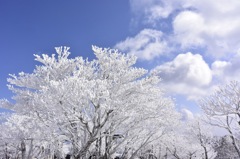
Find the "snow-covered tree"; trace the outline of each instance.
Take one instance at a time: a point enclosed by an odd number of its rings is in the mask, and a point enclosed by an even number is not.
[[[217,155],[215,159],[224,159],[226,158],[237,159],[239,158],[237,153],[232,143],[232,140],[230,136],[228,135],[227,135],[220,137],[216,137],[214,138],[215,142],[215,147],[214,145],[215,150],[217,153]],[[239,144],[239,140],[237,140],[238,145]]]
[[[174,106],[170,98],[165,98],[163,93],[159,86],[160,79],[157,76],[148,74],[147,70],[133,66],[136,62],[135,56],[121,54],[117,50],[103,49],[93,46],[93,50],[97,60],[88,61],[80,57],[69,59],[69,48],[65,47],[56,48],[57,55],[49,56],[45,54],[41,56],[35,55],[37,61],[42,63],[42,65],[37,66],[31,74],[21,72],[18,76],[14,75],[8,79],[9,85],[9,89],[15,93],[14,99],[16,103],[12,104],[6,101],[2,102],[2,106],[12,110],[19,115],[31,118],[39,127],[43,127],[49,132],[53,142],[57,142],[57,145],[62,145],[70,143],[71,151],[69,152],[73,158],[84,158],[95,153],[102,155],[108,156],[116,152],[118,147],[129,152],[128,147],[131,143],[134,149],[132,156],[136,155],[138,150],[144,147],[151,142],[160,138],[167,124],[171,124],[178,119],[178,115],[174,110]],[[55,156],[61,156],[62,146],[51,149]],[[117,143],[111,139],[117,134],[122,135],[122,140]],[[103,152],[102,142],[105,137],[105,149]]]
[[[44,157],[54,155],[54,154],[49,151],[49,146],[53,146],[54,145],[51,140],[51,138],[49,134],[46,129],[42,129],[45,127],[43,126],[39,126],[42,124],[36,122],[35,120],[32,120],[32,118],[28,116],[25,116],[14,114],[7,118],[6,117],[6,121],[0,125],[1,129],[0,136],[0,157],[3,158],[14,158],[12,159],[18,158],[25,159],[37,157],[43,158]]]
[[[232,141],[232,143],[239,157],[240,157],[240,150],[236,140],[237,140],[239,136],[240,124],[240,86],[239,82],[235,81],[233,81],[229,84],[221,87],[217,90],[210,96],[203,99],[200,103],[200,105],[207,116],[208,117],[208,121],[211,125],[219,127],[225,129],[229,134]]]
[[[213,136],[212,135],[210,126],[208,126],[201,120],[202,116],[200,117],[195,117],[191,119],[187,120],[180,120],[176,125],[171,127],[171,131],[168,131],[160,140],[159,146],[160,148],[159,153],[155,156],[159,156],[159,158],[165,158],[186,159],[213,159],[216,157],[216,153],[214,149],[214,145],[212,140]]]
[[[202,158],[207,159],[213,159],[215,158],[217,154],[214,149],[213,139],[213,135],[211,129],[211,127],[206,123],[202,120],[203,116],[199,117],[198,117],[190,121],[189,120],[188,127],[188,133],[186,133],[190,136],[193,136],[194,140],[198,142],[198,143],[202,148],[203,152],[202,154]]]
[[[165,149],[166,149],[164,156],[166,158],[185,159],[195,159],[202,158],[203,150],[201,146],[193,135],[187,130],[188,128],[186,125],[182,123],[182,124],[178,126],[178,129],[176,129],[169,133],[164,137],[162,141],[164,148]]]

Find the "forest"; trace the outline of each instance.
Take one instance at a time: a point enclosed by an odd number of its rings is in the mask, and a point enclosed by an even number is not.
[[[100,48],[93,45],[92,49],[96,58],[90,61],[81,57],[69,58],[70,53],[68,47],[56,47],[56,54],[49,55],[45,54],[35,55],[35,60],[41,63],[30,73],[21,72],[17,75],[11,74],[8,80],[8,88],[14,95],[11,101],[4,99],[0,99],[0,107],[10,111],[0,113],[0,159],[6,159],[236,159],[240,158],[239,138],[240,124],[240,82],[233,81],[226,85],[221,86],[211,95],[202,99],[198,103],[202,111],[200,115],[190,120],[184,120],[181,114],[176,108],[176,104],[173,98],[168,96],[160,86],[161,78],[155,73],[142,68],[135,67],[137,56],[124,54],[112,49]],[[214,134],[212,130],[216,128],[225,130],[225,135],[221,136]]]

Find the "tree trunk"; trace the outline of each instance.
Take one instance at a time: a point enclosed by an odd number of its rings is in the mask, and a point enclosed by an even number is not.
[[[28,154],[27,159],[31,159],[31,157],[33,146],[33,139],[31,139],[30,144],[29,150]]]
[[[231,133],[230,138],[232,139],[232,143],[234,147],[237,152],[237,153],[240,158],[240,151],[238,145],[237,145],[234,137]]]
[[[99,150],[98,155],[101,156],[102,142],[101,131],[100,133],[99,143],[99,147],[98,152]]]
[[[95,140],[97,139],[93,138],[89,140],[88,141],[85,145],[80,151],[77,156],[73,157],[76,159],[86,159],[87,152],[92,144],[94,141],[95,143]]]
[[[204,146],[203,145],[204,151],[205,159],[209,159],[208,158],[207,148]]]
[[[230,127],[229,116],[226,117],[227,127],[228,125],[227,131],[229,132],[230,136],[231,140],[232,138],[232,143],[235,149],[236,150],[239,157],[240,159],[240,151],[235,139],[235,138],[232,131]]]
[[[22,159],[26,159],[26,146],[24,141],[22,141],[21,144],[21,151]]]

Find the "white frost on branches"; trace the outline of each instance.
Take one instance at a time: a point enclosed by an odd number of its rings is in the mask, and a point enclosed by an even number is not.
[[[41,63],[31,74],[21,72],[17,75],[12,75],[8,80],[10,90],[15,93],[14,99],[16,103],[12,104],[6,101],[2,101],[3,105],[14,111],[16,115],[24,117],[24,119],[31,121],[27,124],[21,120],[15,120],[19,125],[24,124],[24,130],[23,136],[30,137],[34,143],[39,140],[47,142],[42,145],[42,149],[50,152],[47,154],[39,150],[39,155],[50,155],[57,157],[65,156],[62,149],[66,144],[70,145],[70,154],[74,158],[86,158],[93,154],[111,156],[117,151],[121,152],[122,156],[127,156],[133,158],[138,155],[140,151],[161,138],[169,128],[173,124],[180,118],[174,109],[173,101],[169,98],[165,97],[159,85],[160,80],[158,76],[153,75],[149,75],[147,70],[133,66],[136,62],[135,56],[121,54],[116,50],[104,49],[93,46],[92,49],[97,58],[91,61],[85,60],[81,57],[69,59],[70,52],[68,47],[62,47],[56,48],[57,55],[50,56],[45,54],[41,56],[35,54],[35,60]],[[33,151],[29,148],[33,147],[33,143],[25,142],[26,138],[21,138],[31,155]],[[31,132],[36,127],[43,136],[38,136],[38,134]],[[21,145],[20,141],[14,145],[18,146]],[[119,140],[114,139],[118,133]],[[16,126],[10,125],[8,130]],[[13,134],[13,137],[20,139],[18,136]],[[25,154],[26,151],[21,150],[21,154]],[[23,130],[16,129],[15,133]],[[46,131],[49,135],[42,133]]]

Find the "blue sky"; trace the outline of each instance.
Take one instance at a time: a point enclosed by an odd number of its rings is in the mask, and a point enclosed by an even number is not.
[[[1,21],[0,30],[0,44],[1,48],[0,69],[1,74],[0,83],[0,98],[5,98],[10,99],[12,95],[6,87],[8,74],[16,74],[22,71],[31,73],[37,63],[34,60],[33,54],[40,54],[45,53],[50,54],[54,53],[54,47],[59,46],[67,46],[71,47],[71,57],[80,56],[87,57],[90,59],[94,58],[91,49],[91,45],[96,45],[100,47],[105,47],[116,48],[125,53],[133,54],[138,56],[138,62],[136,66],[143,67],[160,75],[163,80],[161,85],[169,95],[176,97],[176,101],[179,109],[186,108],[197,114],[199,110],[195,103],[198,99],[207,95],[218,86],[226,83],[232,80],[238,80],[240,76],[239,72],[240,68],[240,1],[238,0],[163,0],[90,0],[86,1],[42,0],[41,1],[31,0],[14,1],[0,0],[0,17]]]
[[[46,0],[40,1],[25,0],[21,1],[6,1],[0,1],[0,17],[1,21],[0,30],[0,38],[1,52],[0,65],[1,78],[0,82],[1,93],[0,98],[9,97],[9,93],[6,86],[6,79],[9,73],[17,73],[21,71],[27,72],[31,72],[36,64],[34,60],[33,54],[39,54],[46,53],[51,54],[55,52],[54,47],[63,45],[71,47],[72,57],[79,56],[87,57],[91,59],[93,56],[91,49],[91,45],[97,45],[103,47],[112,47],[119,41],[123,39],[129,34],[130,14],[130,7],[128,1],[116,1],[114,2],[110,0],[101,1],[76,1],[78,0],[68,1],[60,0],[51,2]]]

